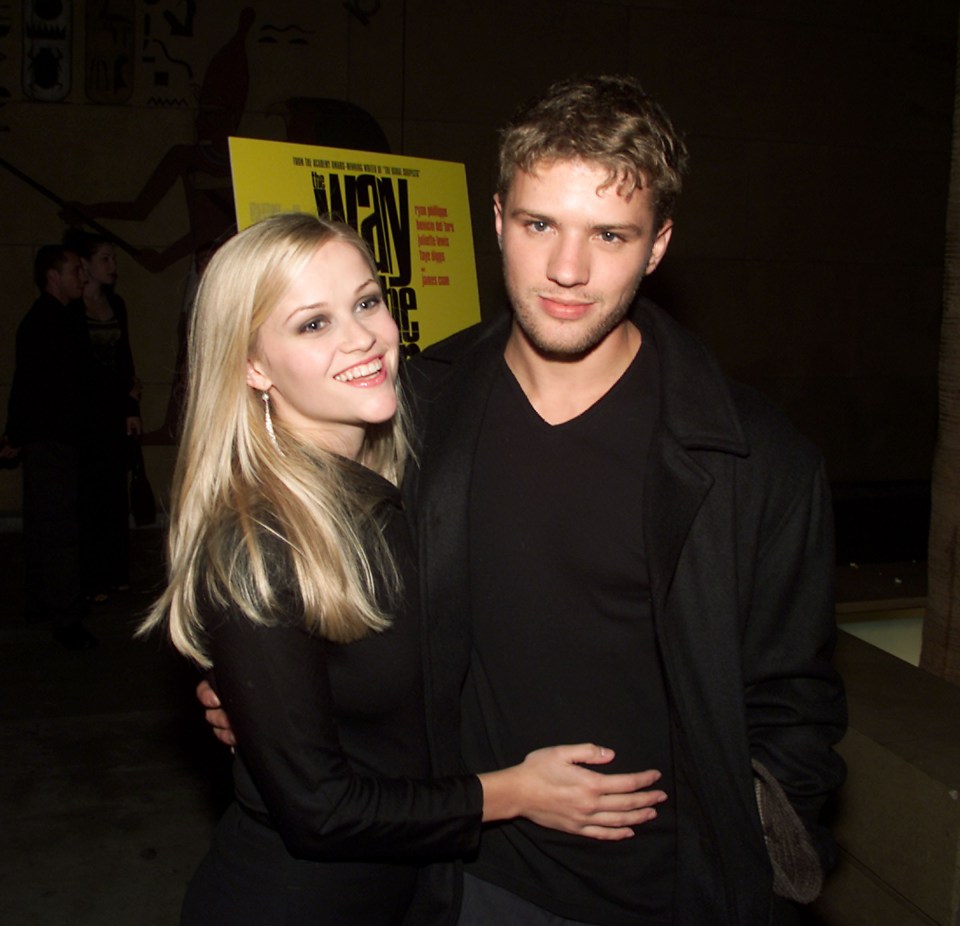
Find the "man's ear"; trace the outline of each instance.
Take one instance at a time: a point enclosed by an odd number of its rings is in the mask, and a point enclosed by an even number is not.
[[[247,365],[246,383],[252,388],[260,392],[268,391],[272,387],[272,382],[266,374],[261,369],[257,361],[252,358],[248,358]]]
[[[665,254],[671,238],[673,225],[673,221],[669,218],[661,227],[656,234],[644,276],[654,271],[662,259]]]
[[[497,235],[498,245],[502,248],[503,216],[503,207],[499,193],[495,193],[493,198],[496,235]]]

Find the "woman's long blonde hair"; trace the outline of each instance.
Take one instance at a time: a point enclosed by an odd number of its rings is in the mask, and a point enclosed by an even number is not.
[[[210,666],[199,611],[201,601],[239,610],[254,622],[269,622],[277,616],[278,593],[289,602],[291,590],[307,627],[336,642],[348,642],[390,625],[376,600],[377,577],[386,577],[394,594],[400,588],[395,566],[372,514],[381,498],[361,488],[346,461],[322,449],[303,444],[275,418],[276,446],[266,430],[261,396],[246,384],[247,367],[260,327],[317,250],[332,239],[358,247],[377,279],[377,269],[361,238],[347,225],[303,214],[283,214],[268,218],[238,234],[219,250],[205,271],[197,293],[188,336],[188,382],[184,426],[174,477],[168,547],[168,586],[141,627],[142,633],[164,623],[177,650],[204,666]],[[390,422],[368,428],[358,462],[397,484],[408,448],[402,403],[398,394],[398,412]]]

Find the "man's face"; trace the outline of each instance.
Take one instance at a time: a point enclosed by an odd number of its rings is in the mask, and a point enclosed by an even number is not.
[[[616,183],[601,189],[609,176],[606,167],[577,160],[543,161],[530,173],[517,170],[504,200],[495,196],[495,221],[502,252],[506,287],[514,312],[514,323],[538,351],[548,355],[573,357],[589,352],[621,324],[643,277],[654,270],[666,251],[673,225],[669,221],[657,230],[650,190],[644,187],[622,196]]]
[[[59,268],[49,271],[47,275],[48,284],[47,291],[55,298],[65,305],[73,300],[81,298],[86,281],[79,256],[72,252],[66,252],[65,260]]]

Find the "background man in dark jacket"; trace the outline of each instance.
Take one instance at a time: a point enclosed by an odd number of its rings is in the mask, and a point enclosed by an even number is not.
[[[21,453],[23,478],[23,517],[27,620],[52,621],[54,637],[71,650],[95,646],[96,640],[81,624],[84,611],[79,554],[79,445],[85,412],[86,382],[89,369],[89,342],[80,300],[84,282],[79,255],[58,245],[46,245],[37,250],[33,276],[41,293],[18,327],[16,338],[15,369],[9,402],[4,454]]]

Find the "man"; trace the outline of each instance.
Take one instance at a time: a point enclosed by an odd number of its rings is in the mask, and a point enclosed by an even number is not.
[[[3,452],[7,457],[21,453],[23,470],[23,521],[26,575],[27,620],[52,621],[54,637],[68,649],[85,649],[96,645],[96,638],[81,625],[84,609],[80,571],[78,474],[80,442],[88,371],[89,342],[82,314],[77,305],[85,283],[79,255],[56,244],[40,247],[34,261],[34,279],[41,293],[18,327],[16,338],[16,363],[8,408],[8,418]]]
[[[593,740],[615,747],[618,770],[656,768],[669,799],[630,841],[600,844],[551,833],[520,820],[485,830],[478,857],[466,864],[463,888],[449,867],[435,871],[462,926],[486,924],[592,924],[596,926],[791,923],[800,916],[792,900],[812,900],[833,850],[818,814],[843,777],[843,764],[832,750],[846,726],[842,686],[829,661],[834,638],[830,505],[820,457],[766,401],[725,379],[707,350],[656,307],[635,294],[666,254],[687,154],[667,117],[631,78],[562,81],[518,113],[502,135],[495,219],[511,312],[431,347],[408,369],[422,440],[418,471],[408,488],[420,546],[428,665],[428,718],[438,774],[500,767],[547,743]],[[425,906],[410,921],[427,922]]]

